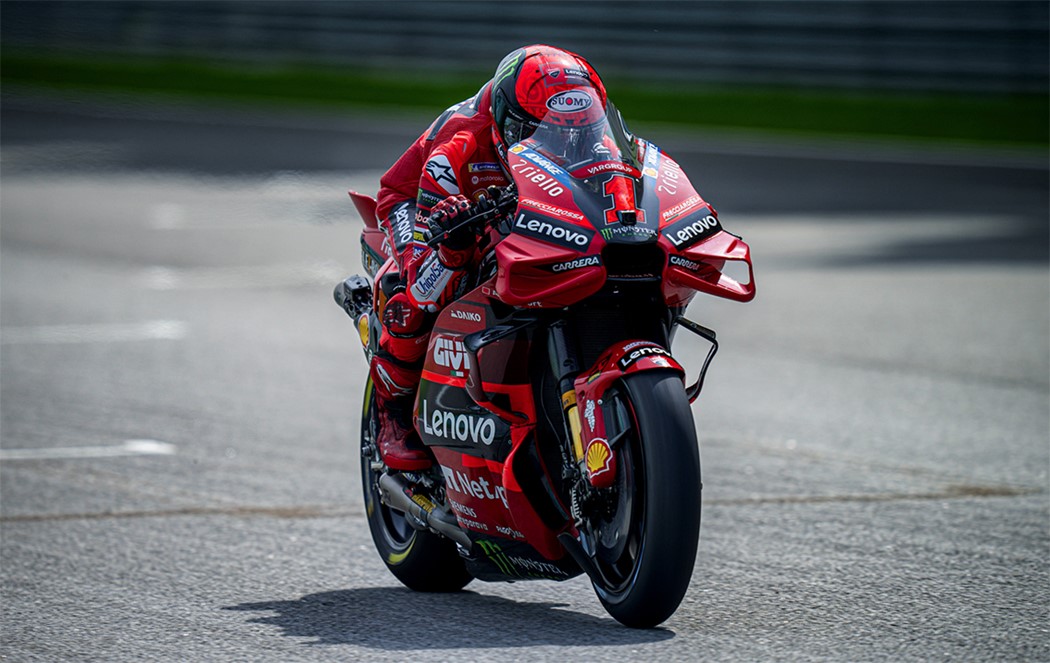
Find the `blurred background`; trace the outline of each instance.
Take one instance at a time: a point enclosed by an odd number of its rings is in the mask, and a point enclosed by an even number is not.
[[[631,2],[1,1],[0,12],[0,636],[11,660],[160,659],[562,660],[567,652],[585,660],[758,660],[1050,660],[1050,557],[1050,100],[1050,5],[1044,1]],[[458,596],[412,596],[398,587],[373,551],[363,515],[356,445],[365,365],[352,325],[330,299],[333,284],[360,269],[358,220],[345,191],[375,192],[380,175],[444,108],[476,92],[508,50],[533,41],[573,48],[594,63],[633,129],[673,155],[728,228],[752,245],[758,297],[746,306],[700,296],[689,317],[718,330],[721,347],[695,408],[704,468],[704,521],[694,581],[680,611],[659,630],[635,634],[610,623],[585,581],[472,586]],[[686,366],[699,367],[707,349],[680,337],[673,350]]]
[[[702,126],[1046,144],[1047,3],[1029,0],[901,2],[854,0],[842,2],[803,1],[609,2],[334,2],[313,0],[253,2],[105,1],[94,2],[6,1],[3,6],[4,81],[88,89],[118,89],[285,102],[339,104],[396,109],[428,108],[454,102],[476,90],[502,56],[518,45],[547,41],[585,54],[611,82],[616,101],[631,118]]]

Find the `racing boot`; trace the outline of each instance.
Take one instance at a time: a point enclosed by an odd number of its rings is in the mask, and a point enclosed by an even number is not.
[[[420,374],[419,370],[408,369],[395,363],[389,358],[377,356],[373,359],[370,371],[374,385],[379,426],[377,443],[380,454],[387,466],[395,470],[412,471],[425,469],[433,465],[433,459],[422,443],[412,423],[414,402]]]
[[[370,371],[375,389],[380,427],[377,441],[382,458],[391,469],[408,471],[424,469],[432,465],[433,459],[422,443],[412,421],[414,401],[421,374],[421,368],[429,337],[424,313],[413,305],[403,291],[390,297],[383,310],[383,329],[380,339],[380,351],[371,362]]]

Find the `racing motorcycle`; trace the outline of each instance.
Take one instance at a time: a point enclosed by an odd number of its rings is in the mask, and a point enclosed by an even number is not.
[[[612,106],[601,122],[575,141],[587,149],[572,150],[563,125],[544,121],[531,137],[512,146],[505,155],[512,184],[483,202],[462,222],[486,233],[476,276],[464,293],[436,316],[414,410],[414,427],[437,463],[427,471],[394,471],[385,465],[377,447],[378,419],[372,383],[365,384],[360,443],[362,484],[371,537],[387,568],[405,585],[417,591],[456,591],[471,581],[567,580],[584,573],[608,613],[627,626],[645,628],[660,624],[678,608],[690,582],[698,544],[702,490],[698,444],[690,404],[699,394],[718,345],[715,332],[682,316],[696,292],[747,302],[755,295],[749,246],[723,228],[712,209],[696,192],[678,165],[654,144],[631,135]],[[368,360],[377,352],[384,304],[403,285],[370,196],[349,192],[366,225],[362,235],[363,262],[369,277],[354,276],[335,286],[335,300],[356,323]],[[671,352],[672,339],[681,328],[710,343],[695,380]]]

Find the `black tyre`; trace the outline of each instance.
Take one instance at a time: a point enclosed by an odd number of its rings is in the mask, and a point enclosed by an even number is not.
[[[375,546],[384,563],[397,579],[410,589],[423,592],[447,592],[458,591],[473,579],[467,570],[453,542],[438,535],[413,528],[402,512],[388,507],[381,502],[378,481],[379,474],[372,470],[371,463],[379,459],[376,444],[378,423],[373,385],[370,378],[365,391],[361,441],[362,455],[361,472],[367,519]],[[365,449],[372,450],[370,455]]]
[[[701,491],[699,450],[691,411],[680,377],[670,372],[642,372],[624,378],[616,396],[626,411],[632,430],[618,446],[617,486],[604,515],[592,518],[584,534],[589,539],[602,580],[591,582],[602,604],[613,617],[628,627],[649,628],[662,623],[676,611],[690,583],[697,550],[700,523]]]

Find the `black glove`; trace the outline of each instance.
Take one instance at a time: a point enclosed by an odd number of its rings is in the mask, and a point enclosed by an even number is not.
[[[471,246],[476,240],[475,229],[470,227],[456,228],[469,214],[471,209],[471,204],[467,198],[457,194],[448,197],[436,204],[432,210],[429,219],[431,235],[435,237],[447,233],[447,237],[441,244],[452,250],[462,250]]]

